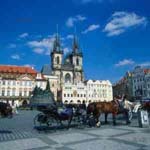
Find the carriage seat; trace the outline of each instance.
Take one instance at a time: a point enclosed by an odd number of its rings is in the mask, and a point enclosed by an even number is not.
[[[73,111],[72,108],[58,108],[58,114],[61,116],[71,116]]]

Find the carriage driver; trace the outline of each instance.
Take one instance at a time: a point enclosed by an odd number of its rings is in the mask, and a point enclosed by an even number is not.
[[[129,119],[129,110],[130,110],[133,105],[134,107],[133,103],[128,100],[127,99],[125,94],[122,99],[118,100],[121,102],[119,102],[122,110],[125,112],[125,116],[127,121],[127,124],[130,124],[131,123]]]

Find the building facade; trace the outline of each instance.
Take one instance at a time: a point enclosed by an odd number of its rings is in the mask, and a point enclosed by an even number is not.
[[[36,85],[37,86],[41,88],[44,89],[46,88],[46,79],[40,74],[42,73],[37,73],[37,71],[32,68],[28,67],[14,66],[0,65],[0,101],[7,102],[8,104],[8,101],[11,105],[14,104],[18,106],[22,105],[23,103],[27,103],[29,102],[29,98],[32,92]]]
[[[137,66],[131,71],[126,73],[126,75],[118,82],[113,86],[113,92],[114,96],[123,95],[127,95],[128,99],[133,100],[139,100],[147,98],[150,98],[150,69],[145,67]]]
[[[150,98],[150,68],[149,70],[145,70],[145,90],[144,88],[145,92],[143,93],[145,93],[145,97],[148,98]]]
[[[109,101],[113,100],[112,89],[112,83],[111,85],[110,81],[106,80],[95,80],[97,81],[92,80],[89,80],[85,81],[85,83],[87,90],[86,97],[87,102],[94,102],[92,101],[96,102],[105,101]]]
[[[80,102],[82,103],[84,101],[88,103],[94,101],[102,101],[106,100],[107,101],[112,100],[112,86],[110,82],[108,81],[96,81],[96,82],[91,80],[87,81],[86,82],[84,78],[83,59],[83,53],[82,53],[78,43],[77,37],[75,35],[73,39],[72,52],[71,52],[64,56],[64,53],[61,47],[61,44],[59,35],[57,34],[54,41],[54,45],[50,55],[51,57],[51,66],[49,65],[44,65],[41,71],[41,72],[44,76],[46,78],[50,81],[51,90],[54,94],[55,98],[57,101],[61,101],[67,103],[76,103]],[[95,93],[95,88],[96,90],[96,96]],[[90,87],[90,89],[86,89]]]
[[[139,66],[135,67],[135,68],[132,73],[133,75],[133,94],[136,99],[139,99],[150,98],[149,92],[150,84],[149,78],[150,74],[150,69],[148,68],[143,68]]]
[[[133,77],[131,76],[133,76],[132,72],[130,72],[128,71],[123,78],[121,78],[118,82],[113,85],[113,95],[115,96],[119,96],[123,97],[121,96],[125,95],[128,97],[126,98],[132,100],[134,96],[133,95],[133,80],[132,82]]]
[[[87,96],[86,98],[87,92],[87,91],[86,87],[84,83],[70,84],[72,83],[66,83],[62,88],[62,102],[65,103],[82,103],[83,101],[87,102]]]
[[[57,34],[55,38],[54,45],[53,49],[51,53],[51,74],[58,76],[58,80],[61,88],[65,83],[70,83],[74,84],[78,83],[82,81],[83,83],[84,79],[83,64],[82,62],[83,56],[78,44],[77,37],[74,36],[72,50],[72,52],[68,54],[68,55],[64,57],[64,53],[61,48],[61,45],[58,34]]]

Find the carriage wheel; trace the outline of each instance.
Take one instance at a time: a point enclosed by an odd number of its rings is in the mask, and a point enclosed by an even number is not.
[[[34,119],[34,127],[41,127],[47,124],[47,119],[45,114],[41,113],[40,113],[36,115]]]
[[[55,118],[56,117],[50,116],[48,118],[47,124],[50,128],[51,127],[55,129],[58,128],[59,124],[60,121]]]

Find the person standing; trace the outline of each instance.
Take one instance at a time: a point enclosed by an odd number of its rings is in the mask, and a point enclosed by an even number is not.
[[[129,112],[131,108],[133,105],[133,103],[128,100],[127,101],[126,95],[125,95],[122,100],[122,103],[123,109],[125,113],[126,121],[127,124],[130,124],[131,123],[129,119]]]

